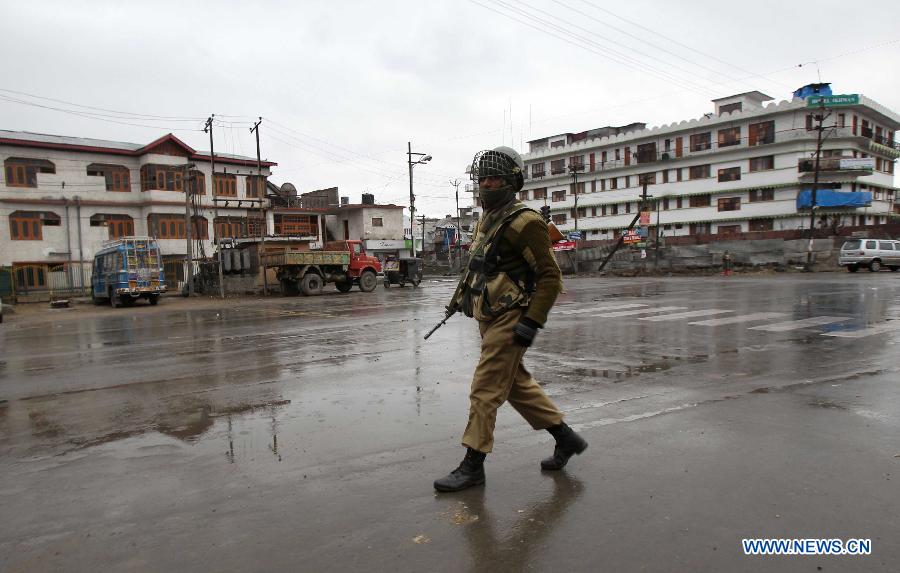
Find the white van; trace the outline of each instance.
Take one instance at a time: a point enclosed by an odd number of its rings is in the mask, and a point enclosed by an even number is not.
[[[860,238],[847,240],[842,246],[838,260],[838,264],[847,268],[848,272],[856,272],[861,267],[866,267],[872,272],[877,272],[886,267],[893,271],[900,269],[900,241],[892,240]]]

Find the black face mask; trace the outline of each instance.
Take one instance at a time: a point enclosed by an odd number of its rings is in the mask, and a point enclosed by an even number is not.
[[[480,194],[483,205],[486,210],[492,210],[505,205],[510,202],[515,198],[516,190],[514,186],[507,184],[499,188],[493,189],[481,189]]]

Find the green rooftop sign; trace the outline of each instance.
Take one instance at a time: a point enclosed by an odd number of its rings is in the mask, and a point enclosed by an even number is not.
[[[812,96],[807,98],[807,107],[818,107],[822,106],[827,107],[834,107],[854,105],[859,104],[859,94],[845,94],[841,95],[819,96]]]

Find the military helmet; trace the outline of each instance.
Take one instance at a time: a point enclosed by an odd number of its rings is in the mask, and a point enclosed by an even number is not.
[[[471,168],[471,178],[476,183],[482,178],[492,176],[504,177],[518,192],[524,185],[524,163],[520,155],[512,148],[505,146],[501,146],[493,149],[480,151],[475,155]]]

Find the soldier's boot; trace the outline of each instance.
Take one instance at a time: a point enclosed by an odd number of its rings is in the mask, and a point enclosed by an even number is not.
[[[553,471],[562,469],[573,455],[579,455],[587,449],[588,443],[577,433],[573,429],[563,422],[559,425],[548,428],[548,432],[555,438],[556,442],[553,455],[541,461],[541,469]]]
[[[434,481],[434,488],[440,492],[454,492],[485,483],[485,476],[483,464],[486,454],[467,447],[467,452],[463,460],[457,468],[444,477]]]

